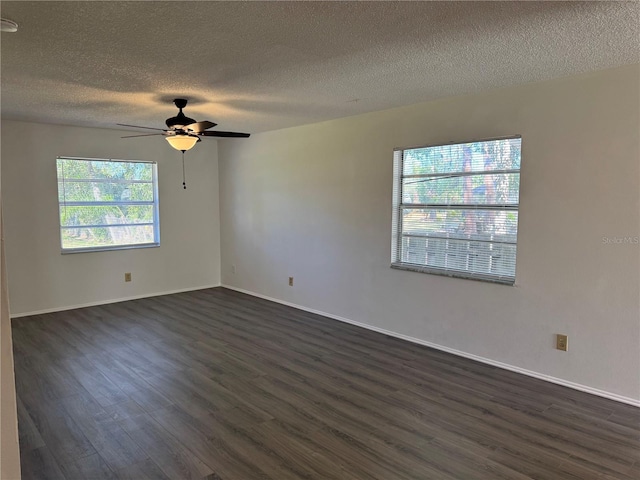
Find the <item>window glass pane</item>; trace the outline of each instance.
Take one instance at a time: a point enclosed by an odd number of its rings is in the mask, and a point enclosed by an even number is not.
[[[74,179],[131,180],[141,180],[152,181],[154,164],[145,162],[106,161],[96,160],[58,159],[58,178]]]
[[[57,158],[59,208],[62,249],[87,250],[148,244],[159,245],[158,213],[156,175],[156,164],[147,162]],[[73,205],[80,202],[84,205]],[[111,202],[115,204],[103,205]],[[138,202],[149,202],[144,204]]]
[[[153,201],[154,188],[152,183],[131,183],[98,181],[100,182],[66,180],[58,183],[59,202],[93,201],[114,201],[118,202],[139,201]]]
[[[402,233],[420,236],[432,236],[448,238],[471,238],[479,240],[489,240],[515,243],[517,236],[517,227],[518,211],[470,209],[436,209],[414,208],[402,210]]]
[[[427,271],[513,283],[515,277],[521,154],[521,138],[512,138],[398,150],[394,154],[394,192],[392,261],[394,265],[423,268]]]
[[[489,204],[518,204],[520,173],[510,173],[508,174],[497,174],[458,176],[447,174],[441,176],[421,178],[412,177],[403,179],[402,186],[403,204]]]
[[[493,275],[503,277],[515,277],[516,245],[489,243],[450,239],[440,239],[405,237],[402,241],[402,262],[419,266],[425,266],[439,269],[470,273],[481,275]]]
[[[409,149],[404,151],[403,166],[403,175],[411,175],[458,172],[477,172],[500,169],[501,170],[520,169],[521,151],[521,142],[520,138],[495,140]]]
[[[111,247],[116,246],[154,243],[154,230],[152,225],[147,226],[116,226],[92,228],[62,228],[62,245],[63,249]]]
[[[60,205],[60,217],[62,226],[101,225],[148,223],[154,223],[154,205],[134,205],[100,206],[70,206]]]

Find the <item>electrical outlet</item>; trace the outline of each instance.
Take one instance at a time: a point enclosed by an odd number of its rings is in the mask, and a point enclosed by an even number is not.
[[[232,264],[231,268],[232,274],[236,274],[236,265],[234,264]]]
[[[289,277],[289,278],[288,282],[289,286],[293,286],[294,278],[295,277]]]
[[[132,278],[132,276],[130,272],[128,272],[124,274],[125,280],[125,282],[131,282]]]
[[[564,351],[568,351],[568,335],[558,334],[556,336],[556,349]]]

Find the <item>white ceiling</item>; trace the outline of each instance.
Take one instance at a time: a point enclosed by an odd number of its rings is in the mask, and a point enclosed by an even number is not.
[[[170,101],[177,96],[191,99],[185,113],[195,119],[216,121],[221,129],[260,132],[451,96],[640,62],[640,4],[636,2],[150,2],[59,2],[1,1],[1,15],[20,24],[17,34],[1,33],[1,106],[3,118],[73,125],[117,128],[116,122],[163,128],[165,119],[177,113]]]

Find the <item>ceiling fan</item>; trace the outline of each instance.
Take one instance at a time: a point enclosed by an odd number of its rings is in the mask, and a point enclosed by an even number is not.
[[[161,133],[153,133],[124,136],[120,138],[129,138],[147,136],[162,135],[173,148],[182,152],[183,180],[183,188],[186,189],[185,171],[184,162],[184,153],[194,147],[197,142],[201,141],[201,137],[245,138],[251,135],[246,133],[223,131],[206,131],[218,124],[208,121],[197,122],[193,119],[188,117],[183,113],[182,109],[186,107],[189,100],[178,98],[173,101],[179,111],[177,115],[166,120],[167,129],[140,126],[124,124],[116,124],[120,126],[150,130],[155,130]]]
[[[197,122],[193,119],[186,116],[182,110],[188,103],[187,99],[176,98],[173,102],[180,111],[177,115],[166,120],[167,129],[140,126],[124,124],[116,124],[120,126],[145,129],[150,130],[156,130],[162,133],[155,133],[124,136],[120,138],[129,138],[146,136],[163,135],[172,147],[183,152],[191,149],[203,137],[244,138],[251,136],[247,133],[220,131],[206,131],[218,124],[208,121],[203,121]]]

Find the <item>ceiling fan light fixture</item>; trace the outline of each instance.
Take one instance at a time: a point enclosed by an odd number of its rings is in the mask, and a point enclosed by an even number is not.
[[[175,149],[181,151],[187,151],[194,147],[196,143],[200,140],[198,136],[192,135],[177,134],[166,137],[167,142]]]

